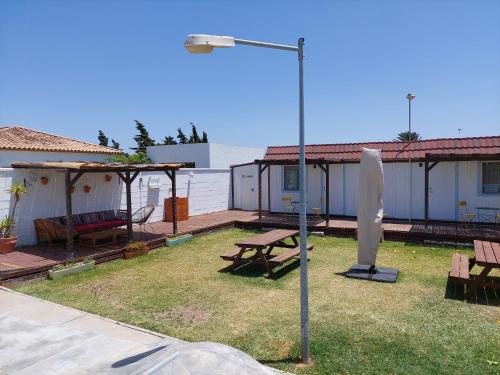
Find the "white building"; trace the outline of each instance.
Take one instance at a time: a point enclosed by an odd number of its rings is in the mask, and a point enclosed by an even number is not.
[[[231,166],[229,165],[251,162],[264,156],[265,150],[262,148],[249,147],[212,143],[199,143],[195,144],[162,145],[147,147],[147,156],[155,163],[169,163],[173,162],[194,163],[194,168],[211,168],[215,169],[228,168]]]
[[[0,127],[0,167],[10,167],[13,162],[31,162],[54,161],[103,161],[112,156],[122,152],[115,149],[73,139],[26,128],[20,126],[15,125],[11,126]]]
[[[425,160],[430,168],[435,160],[439,162],[429,170],[428,191],[428,218],[438,220],[459,220],[461,209],[476,213],[481,221],[494,221],[495,215],[500,212],[500,136],[487,137],[427,140],[411,142],[390,142],[312,145],[306,147],[306,156],[311,164],[307,165],[307,207],[310,214],[318,211],[326,214],[326,174],[318,164],[329,162],[329,214],[356,217],[359,160],[361,147],[381,149],[384,169],[384,211],[389,218],[425,220]],[[262,166],[269,165],[261,176],[262,209],[274,212],[290,212],[291,201],[299,201],[297,164],[298,150],[296,146],[268,147]],[[246,210],[258,209],[259,186],[258,181],[258,166],[253,164],[233,167],[234,207]],[[465,202],[467,207],[459,206],[457,202]]]

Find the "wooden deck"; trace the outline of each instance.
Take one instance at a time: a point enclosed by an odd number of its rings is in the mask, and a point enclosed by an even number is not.
[[[383,224],[385,239],[408,241],[412,240],[417,241],[428,240],[472,243],[473,240],[493,240],[498,241],[500,237],[500,226],[480,226],[468,227],[458,224],[430,223],[427,229],[420,223],[395,222]],[[233,226],[248,228],[259,228],[266,227],[275,228],[298,229],[298,218],[289,215],[275,214],[263,214],[262,222],[258,220],[258,214],[254,212],[235,210],[230,210],[190,217],[189,220],[178,222],[178,234],[186,234],[190,233],[194,235]],[[54,266],[67,260],[68,254],[63,245],[55,246],[48,246],[44,245],[19,248],[18,250],[8,254],[0,254],[0,282],[10,280],[45,276],[48,270]],[[328,235],[354,236],[356,231],[356,220],[332,218],[327,229],[325,220],[321,218],[308,217],[308,224],[309,230],[323,232]],[[125,241],[114,245],[95,248],[75,246],[75,257],[81,257],[91,256],[98,263],[115,259],[122,258]],[[164,246],[165,238],[173,235],[172,223],[164,222],[156,222],[145,225],[142,235],[142,240],[149,242],[151,248]],[[134,227],[134,236],[137,240],[141,239],[141,235],[138,227]]]

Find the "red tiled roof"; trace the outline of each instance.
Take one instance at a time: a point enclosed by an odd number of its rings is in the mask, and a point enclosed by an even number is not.
[[[408,142],[395,141],[385,142],[371,142],[339,144],[328,144],[306,145],[306,158],[311,159],[324,159],[340,161],[355,161],[360,159],[361,153],[361,148],[381,149],[383,160],[414,159],[423,159],[427,155],[457,155],[461,156],[474,155],[479,155],[498,156],[500,160],[500,136],[488,136],[484,137],[460,138],[433,139]],[[269,146],[263,160],[296,160],[298,157],[298,146]]]
[[[18,126],[7,126],[5,127],[0,127],[0,150],[40,151],[57,152],[91,153],[110,154],[115,154],[122,152],[115,149],[94,144],[82,141],[75,140],[65,137],[51,134]]]

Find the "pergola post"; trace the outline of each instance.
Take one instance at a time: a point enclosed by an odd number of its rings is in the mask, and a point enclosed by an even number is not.
[[[172,210],[173,230],[173,235],[177,234],[177,222],[176,201],[176,171],[172,169],[172,176],[171,180],[172,186]]]
[[[259,221],[263,220],[262,219],[262,172],[261,165],[262,164],[258,163],[258,211]]]
[[[64,173],[65,177],[65,191],[66,213],[66,230],[67,250],[69,253],[69,258],[72,259],[74,258],[74,249],[73,232],[72,211],[72,207],[71,186],[72,188],[70,171],[65,169]]]
[[[176,206],[177,208],[176,201],[176,170],[174,169],[169,172],[168,170],[165,170],[165,172],[170,179],[171,181],[171,187],[172,191],[171,195],[172,199],[172,214],[173,234],[177,234],[177,217]]]
[[[330,164],[326,163],[325,167],[326,183],[326,205],[325,209],[326,213],[326,225],[327,229],[329,227],[330,215],[330,183],[329,174]]]
[[[271,166],[270,163],[267,167],[267,181],[268,199],[268,212],[271,213]]]
[[[72,208],[72,202],[71,189],[79,178],[80,178],[83,172],[78,172],[75,177],[71,178],[71,173],[69,169],[64,170],[65,178],[65,191],[66,213],[66,231],[67,251],[69,251],[69,258],[72,259],[74,258],[74,244],[73,231]]]
[[[131,180],[130,171],[125,171],[125,176],[126,194],[127,214],[127,233],[128,241],[131,242],[133,241],[132,214],[132,210],[131,189]]]
[[[438,163],[438,161],[433,162],[430,166],[428,160],[426,157],[424,164],[424,202],[425,206],[424,213],[424,225],[426,229],[428,227],[429,215],[429,173]]]

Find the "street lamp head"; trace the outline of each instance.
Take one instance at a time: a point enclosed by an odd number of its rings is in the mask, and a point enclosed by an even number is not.
[[[408,93],[406,97],[410,102],[412,100],[415,99],[416,96],[414,94],[410,93]]]
[[[205,35],[199,34],[189,34],[183,46],[191,53],[211,53],[214,48],[227,48],[235,46],[235,42],[234,37],[228,36]]]

